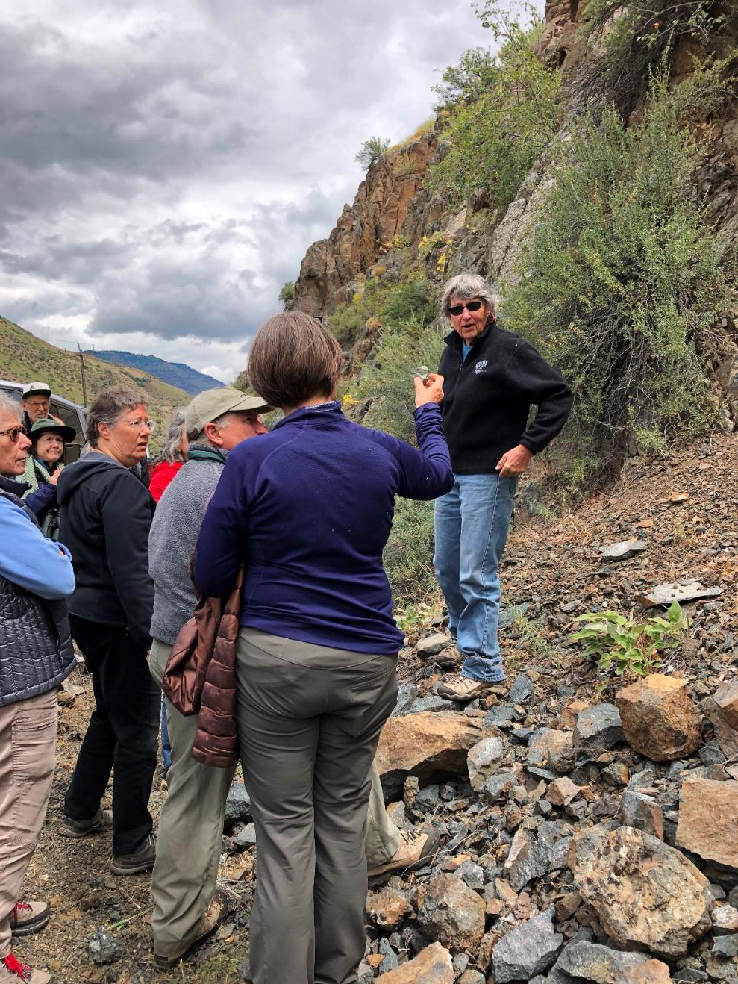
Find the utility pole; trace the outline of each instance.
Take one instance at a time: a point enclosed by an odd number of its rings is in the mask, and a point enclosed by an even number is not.
[[[83,396],[83,404],[87,409],[87,396],[85,372],[84,359],[84,354],[79,343],[78,344],[78,348],[81,367],[81,380]]]

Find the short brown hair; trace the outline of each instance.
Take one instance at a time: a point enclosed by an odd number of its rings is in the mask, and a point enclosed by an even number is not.
[[[87,419],[87,438],[90,445],[95,449],[98,445],[100,423],[112,428],[123,412],[138,406],[148,406],[149,397],[145,391],[132,388],[116,387],[111,387],[100,392],[94,399],[89,409]]]
[[[339,342],[318,320],[301,311],[283,312],[268,320],[259,330],[249,350],[248,363],[248,375],[251,386],[268,404],[277,407],[294,407],[316,396],[331,397],[340,373],[342,352]]]

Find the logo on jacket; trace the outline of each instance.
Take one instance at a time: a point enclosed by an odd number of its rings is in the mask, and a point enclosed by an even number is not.
[[[475,374],[481,374],[486,373],[487,369],[488,361],[486,360],[479,360],[475,365],[474,370]]]

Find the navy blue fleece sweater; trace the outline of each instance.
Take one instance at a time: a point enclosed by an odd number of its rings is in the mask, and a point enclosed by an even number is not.
[[[200,592],[209,596],[226,596],[233,586],[240,563],[246,563],[240,624],[283,637],[341,649],[395,655],[404,640],[393,619],[390,587],[382,565],[382,552],[391,530],[395,495],[428,501],[452,489],[453,478],[438,405],[427,405],[414,412],[419,450],[381,431],[369,430],[345,419],[337,402],[317,408],[303,408],[287,416],[266,436],[242,442],[230,454],[203,523],[197,545],[195,573]]]

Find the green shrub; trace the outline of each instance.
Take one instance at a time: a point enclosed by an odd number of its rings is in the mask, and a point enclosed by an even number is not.
[[[599,477],[599,465],[616,462],[631,438],[652,449],[676,433],[697,433],[714,417],[707,376],[695,345],[715,324],[727,301],[727,287],[713,233],[690,192],[689,179],[698,159],[698,149],[687,128],[680,126],[680,112],[697,93],[711,90],[704,75],[670,93],[664,78],[653,82],[641,125],[626,130],[617,112],[607,109],[598,122],[588,117],[562,146],[554,171],[555,181],[521,267],[522,279],[511,288],[500,312],[507,325],[531,340],[566,377],[575,391],[575,410],[563,437],[552,448],[552,455],[571,476],[573,463],[579,471],[576,481],[590,484]]]
[[[367,283],[363,291],[355,295],[351,302],[339,306],[334,313],[327,318],[327,325],[343,346],[349,346],[355,341],[370,319],[377,318],[382,325],[394,325],[412,322],[428,324],[435,318],[436,304],[430,293],[429,287],[426,281],[420,279],[387,286],[374,280]]]
[[[598,660],[598,668],[604,671],[613,667],[616,677],[630,671],[639,676],[645,676],[652,672],[656,664],[660,661],[662,652],[678,645],[686,626],[686,620],[679,605],[675,600],[670,607],[666,619],[659,615],[637,623],[633,614],[627,617],[613,611],[593,612],[578,616],[575,621],[584,623],[583,627],[569,637],[574,641],[583,642],[587,656]]]
[[[295,296],[295,285],[294,281],[286,281],[284,284],[279,293],[279,300],[286,304],[294,300]]]
[[[360,400],[370,399],[371,403],[362,423],[383,430],[407,441],[414,441],[415,431],[413,413],[415,406],[413,379],[413,370],[422,364],[436,370],[443,347],[442,334],[435,325],[416,321],[408,321],[401,325],[385,329],[382,334],[373,359],[365,365],[359,377],[356,398]]]
[[[363,143],[355,156],[355,160],[363,169],[368,170],[370,166],[378,161],[386,152],[390,146],[390,140],[373,136]]]
[[[439,592],[432,565],[433,549],[433,503],[406,499],[398,497],[396,501],[393,528],[384,553],[384,564],[391,586],[395,605],[402,608],[420,603],[427,603],[438,596]]]
[[[511,24],[507,40],[496,58],[485,58],[481,53],[467,52],[451,80],[446,72],[448,94],[461,97],[447,108],[442,138],[450,145],[447,154],[430,169],[429,184],[432,189],[443,188],[458,200],[472,200],[483,196],[499,209],[504,209],[514,197],[524,177],[550,143],[560,124],[560,72],[540,64],[534,49],[535,28],[527,32]]]

